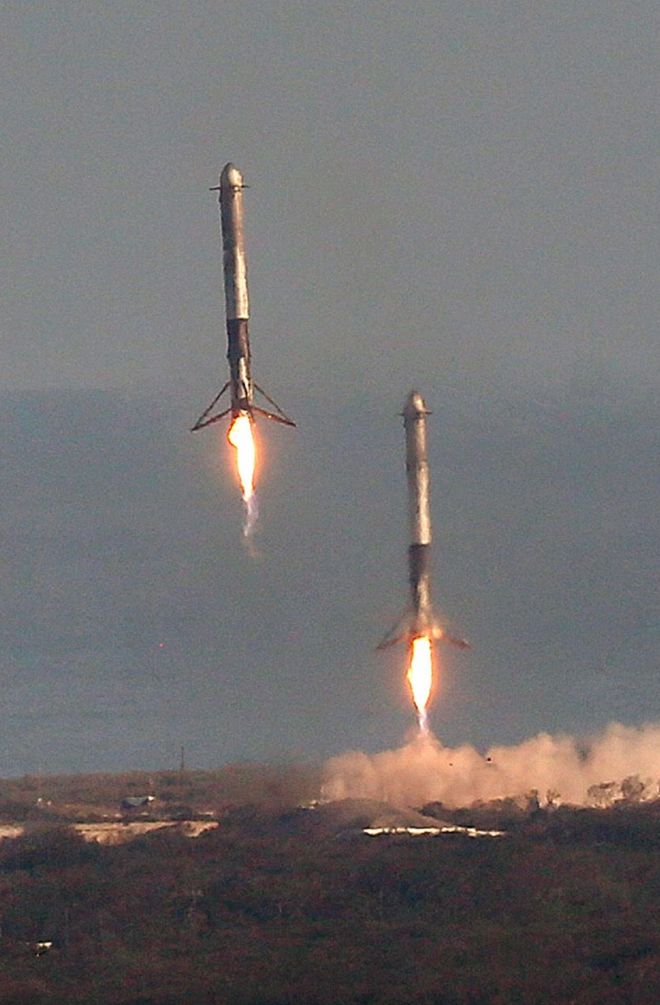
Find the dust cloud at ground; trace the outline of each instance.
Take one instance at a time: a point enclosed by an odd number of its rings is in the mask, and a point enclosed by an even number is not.
[[[540,802],[557,801],[579,805],[595,805],[616,798],[652,799],[660,794],[660,723],[632,727],[613,722],[602,733],[583,739],[562,735],[540,734],[515,746],[492,747],[484,755],[468,744],[451,750],[433,736],[419,736],[400,748],[372,754],[349,752],[334,757],[325,764],[323,795],[325,799],[362,798],[378,799],[400,806],[420,806],[431,801],[441,802],[450,807],[469,806],[475,802],[522,795],[536,789]]]

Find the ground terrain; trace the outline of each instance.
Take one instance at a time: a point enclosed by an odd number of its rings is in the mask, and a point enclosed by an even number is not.
[[[319,789],[316,769],[241,765],[219,771],[16,779],[0,782],[0,822],[24,831],[0,841],[0,1002],[19,1005],[216,1005],[570,1005],[657,1005],[660,989],[660,803],[620,804],[604,809],[538,808],[532,800],[509,801],[452,812],[437,804],[421,808],[426,818],[506,831],[503,837],[365,835],[362,829],[377,820],[416,822],[417,818],[362,800],[303,809]],[[117,845],[100,844],[72,828],[106,824],[127,828],[161,821],[170,823]],[[154,794],[145,810],[123,811],[119,803],[127,795]],[[188,835],[186,819],[200,823],[196,838]]]

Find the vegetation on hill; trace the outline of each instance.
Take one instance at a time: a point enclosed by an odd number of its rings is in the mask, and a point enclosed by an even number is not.
[[[0,1001],[5,1005],[341,1005],[604,1005],[611,1003],[657,1005],[660,981],[660,821],[657,804],[586,811],[564,809],[521,813],[504,838],[474,840],[461,834],[442,837],[366,837],[359,832],[366,807],[311,810],[254,803],[225,810],[218,828],[192,841],[174,833],[158,833],[115,848],[87,844],[65,826],[33,828],[22,837],[0,842]],[[49,952],[41,952],[37,943],[53,941]]]

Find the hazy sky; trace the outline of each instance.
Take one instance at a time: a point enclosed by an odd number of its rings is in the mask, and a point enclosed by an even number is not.
[[[658,678],[658,217],[660,16],[654,3],[542,3],[14,2],[2,4],[0,92],[4,130],[1,199],[4,269],[0,355],[0,647],[0,773],[170,766],[184,743],[190,763],[205,767],[240,757],[326,756],[354,746],[373,751],[398,742],[413,722],[403,682],[405,653],[372,651],[406,602],[406,510],[401,403],[414,385],[429,402],[437,606],[475,646],[469,654],[442,653],[442,686],[431,720],[446,742],[510,743],[541,729],[587,732],[615,719],[633,724],[660,718]],[[299,423],[297,431],[261,426],[259,558],[250,559],[240,541],[241,513],[221,428],[190,436],[189,427],[225,379],[224,311],[216,196],[207,191],[228,159],[245,172],[254,375]]]

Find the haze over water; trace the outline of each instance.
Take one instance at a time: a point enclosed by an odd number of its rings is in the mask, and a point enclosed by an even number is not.
[[[1,98],[8,137],[0,202],[8,263],[0,367],[0,695],[0,773],[176,766],[181,743],[191,765],[210,766],[238,758],[323,758],[346,749],[395,750],[412,720],[402,652],[375,655],[373,647],[400,612],[406,596],[406,510],[400,406],[413,385],[428,401],[434,535],[434,597],[440,613],[474,644],[469,655],[442,650],[441,687],[429,723],[446,745],[513,745],[540,732],[593,734],[614,720],[632,726],[660,720],[657,649],[658,288],[654,220],[657,163],[655,10],[648,4],[523,12],[515,5],[361,5],[353,10],[258,3],[82,6],[64,1],[52,7],[10,3],[3,20]],[[298,422],[295,432],[258,424],[260,515],[253,561],[241,542],[242,514],[222,429],[189,436],[188,427],[226,378],[220,238],[213,184],[228,159],[245,171],[254,375]]]

